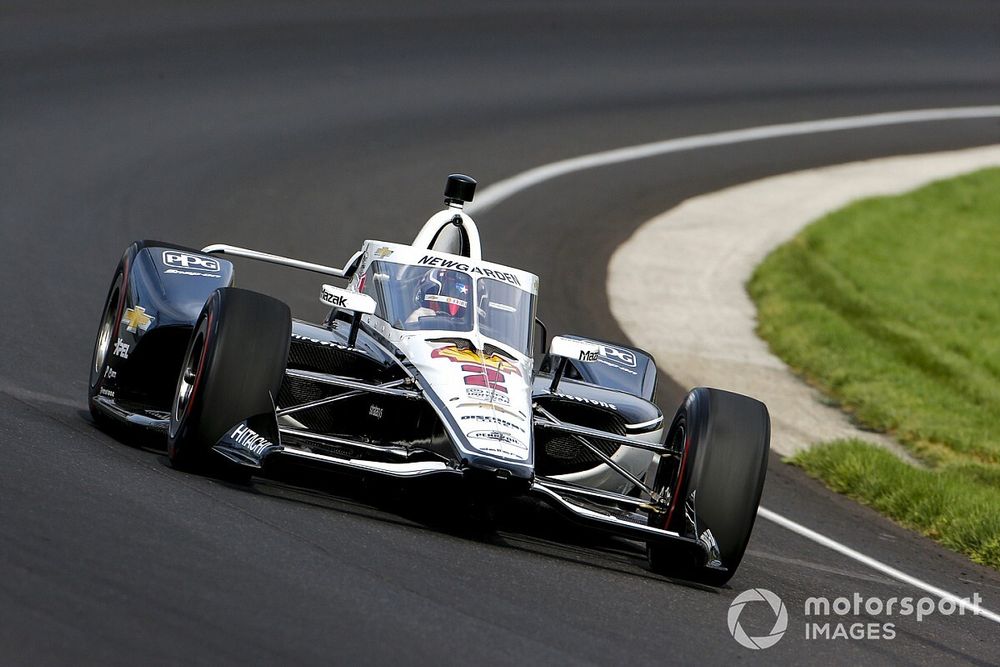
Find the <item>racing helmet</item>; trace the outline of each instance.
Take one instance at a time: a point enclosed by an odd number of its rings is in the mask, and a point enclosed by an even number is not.
[[[431,269],[421,278],[416,291],[415,298],[417,307],[427,308],[439,315],[450,317],[456,319],[464,319],[472,292],[471,277],[461,272],[443,269]]]

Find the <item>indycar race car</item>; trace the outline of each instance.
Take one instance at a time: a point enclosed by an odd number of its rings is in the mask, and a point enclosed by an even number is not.
[[[165,435],[169,459],[175,467],[200,471],[217,464],[248,474],[265,474],[275,461],[290,460],[388,478],[455,478],[498,502],[515,497],[534,497],[583,524],[646,543],[652,570],[716,585],[723,585],[737,569],[752,531],[765,477],[770,431],[767,407],[752,398],[716,389],[696,388],[687,395],[667,428],[654,399],[656,368],[651,355],[630,346],[576,336],[549,337],[535,315],[539,281],[534,274],[483,260],[478,228],[463,208],[473,198],[476,181],[457,173],[446,180],[445,209],[429,218],[410,246],[368,239],[341,269],[222,244],[196,250],[168,243],[140,240],[127,248],[115,272],[103,310],[90,369],[89,408],[97,424]],[[268,262],[344,280],[343,286],[322,284],[318,298],[330,308],[323,323],[292,320],[287,304],[266,295],[233,287],[234,266],[227,256]]]

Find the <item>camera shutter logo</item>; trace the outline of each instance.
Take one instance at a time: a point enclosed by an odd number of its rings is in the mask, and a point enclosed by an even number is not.
[[[734,639],[741,645],[747,648],[755,650],[768,648],[774,645],[781,639],[787,628],[788,622],[787,610],[781,599],[771,591],[760,588],[746,590],[739,594],[731,603],[727,617],[729,630]],[[757,637],[749,637],[738,621],[745,605],[752,602],[766,602],[775,614],[776,620],[768,635]]]

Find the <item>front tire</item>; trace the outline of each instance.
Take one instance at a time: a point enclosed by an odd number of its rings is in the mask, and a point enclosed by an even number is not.
[[[125,302],[125,274],[127,255],[119,264],[112,280],[104,305],[93,352],[90,367],[88,393],[88,404],[91,415],[97,425],[109,430],[113,425],[112,421],[97,408],[95,401],[107,381],[112,344],[117,336]]]
[[[168,456],[174,467],[185,469],[204,469],[211,448],[230,428],[249,417],[273,410],[273,397],[277,396],[285,371],[290,341],[291,319],[288,306],[274,298],[251,291],[234,288],[219,288],[210,295],[194,327],[178,380],[171,411],[168,435]]]
[[[735,573],[742,559],[753,528],[766,474],[770,437],[770,421],[766,406],[753,398],[721,390],[701,387],[692,390],[678,410],[666,439],[684,452],[679,461],[665,457],[661,460],[654,485],[658,491],[668,488],[673,491],[670,511],[651,517],[663,527],[711,543],[713,538],[718,549],[717,558],[724,569],[705,567],[711,563],[693,563],[683,560],[666,545],[652,543],[648,545],[649,562],[654,571],[690,579],[716,586],[724,585]]]

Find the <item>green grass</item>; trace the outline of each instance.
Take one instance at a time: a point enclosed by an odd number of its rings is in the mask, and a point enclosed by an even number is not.
[[[772,253],[756,271],[748,286],[759,312],[759,333],[790,366],[833,398],[865,426],[892,434],[929,467],[925,470],[913,468],[878,449],[855,442],[839,442],[806,451],[792,460],[833,488],[858,499],[984,563],[1000,567],[1000,169],[990,169],[930,185],[903,196],[863,200],[824,217]]]
[[[849,440],[820,445],[798,455],[792,459],[811,475],[820,478],[832,489],[856,499],[892,517],[904,526],[915,529],[968,556],[976,562],[1000,568],[1000,498],[995,479],[992,485],[974,482],[975,477],[962,468],[947,468],[940,470],[924,470],[909,465],[885,450],[857,441]]]

